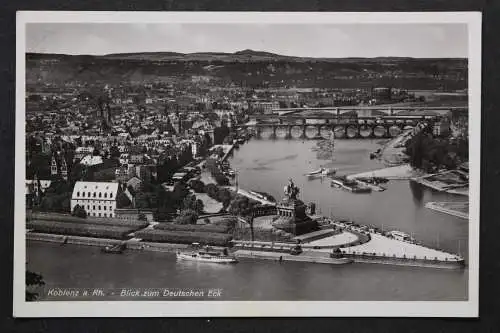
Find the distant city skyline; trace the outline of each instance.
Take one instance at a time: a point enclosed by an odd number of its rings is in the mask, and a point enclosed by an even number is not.
[[[114,53],[167,52],[192,53],[197,52],[222,52],[231,53],[247,49],[276,53],[282,55],[320,58],[365,57],[463,58],[468,58],[468,33],[466,24],[449,23],[443,24],[402,24],[398,23],[386,24],[228,24],[187,24],[169,23],[165,24],[109,23],[28,23],[26,27],[26,52],[92,55],[102,55]]]

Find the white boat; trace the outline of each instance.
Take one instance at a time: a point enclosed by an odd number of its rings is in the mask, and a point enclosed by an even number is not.
[[[308,173],[307,172],[306,176],[312,176],[319,175],[326,176],[331,174],[335,174],[336,172],[336,170],[334,168],[333,170],[328,168],[323,168],[323,167],[319,169]]]
[[[393,239],[405,242],[414,243],[415,241],[416,240],[409,235],[403,232],[394,230],[396,231],[391,231],[387,234]]]
[[[237,259],[233,256],[230,256],[227,252],[227,250],[221,251],[217,251],[209,249],[204,249],[206,250],[201,250],[184,252],[178,251],[176,255],[178,260],[186,260],[203,262],[218,263],[236,263]]]

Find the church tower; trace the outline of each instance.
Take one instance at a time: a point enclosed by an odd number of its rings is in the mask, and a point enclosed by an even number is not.
[[[56,159],[55,154],[53,154],[52,157],[51,162],[51,166],[50,168],[51,172],[51,176],[57,176],[58,172],[57,160]]]

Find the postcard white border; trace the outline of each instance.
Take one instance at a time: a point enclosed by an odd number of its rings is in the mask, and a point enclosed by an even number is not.
[[[21,11],[17,13],[16,66],[16,127],[15,168],[14,279],[14,292],[13,313],[15,317],[235,317],[271,316],[286,317],[330,316],[357,317],[367,316],[386,317],[478,317],[479,236],[480,151],[481,77],[481,12],[448,12],[404,13],[398,12],[364,13],[258,12],[75,12]],[[212,23],[299,24],[328,24],[377,23],[381,24],[402,23],[463,23],[468,25],[469,39],[469,153],[470,177],[468,301],[445,302],[409,301],[358,301],[354,302],[348,301],[117,301],[25,302],[25,261],[26,257],[25,222],[25,53],[25,23]]]

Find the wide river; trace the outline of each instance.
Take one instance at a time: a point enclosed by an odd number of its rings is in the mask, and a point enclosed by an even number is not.
[[[402,267],[370,264],[355,264],[340,266],[288,262],[281,264],[270,261],[245,261],[229,266],[209,264],[177,262],[172,253],[128,252],[122,255],[102,255],[98,248],[70,245],[62,247],[56,244],[29,242],[27,250],[27,268],[42,274],[48,291],[52,287],[71,288],[102,288],[106,290],[125,288],[166,288],[170,289],[209,288],[220,288],[222,293],[218,300],[461,300],[467,299],[468,269],[456,270]],[[320,214],[352,219],[359,223],[377,226],[387,230],[399,230],[410,234],[426,245],[461,254],[467,259],[468,243],[468,221],[427,209],[423,206],[429,201],[465,201],[464,197],[434,192],[409,181],[389,181],[387,191],[368,194],[353,194],[331,187],[326,179],[309,179],[303,174],[323,166],[336,168],[339,174],[347,174],[381,168],[380,162],[369,159],[369,153],[380,147],[376,140],[336,140],[332,159],[326,160],[318,159],[315,140],[284,140],[251,140],[235,151],[230,160],[232,167],[238,170],[239,184],[242,188],[270,193],[278,199],[283,196],[283,187],[291,177],[300,188],[300,198],[307,203],[314,201]],[[132,299],[126,297],[111,296],[91,298],[96,299]],[[46,296],[42,291],[40,299],[72,299]]]

